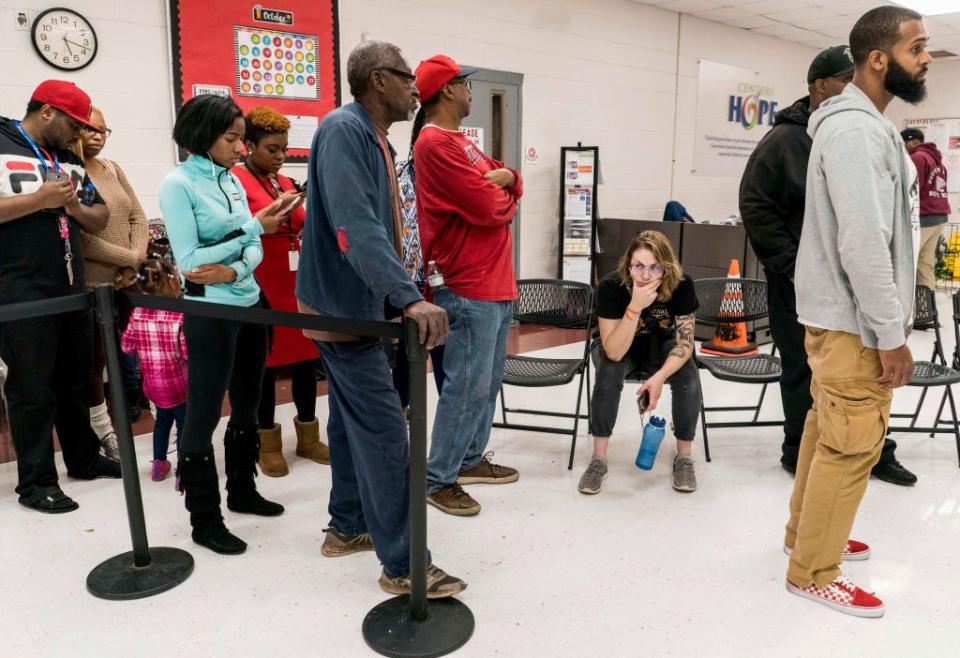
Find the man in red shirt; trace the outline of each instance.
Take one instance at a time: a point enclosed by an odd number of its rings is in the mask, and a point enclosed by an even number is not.
[[[460,487],[464,484],[480,483],[501,484],[518,480],[517,470],[493,464],[484,452],[489,439],[505,361],[507,336],[517,295],[510,228],[522,190],[521,174],[488,157],[459,131],[461,121],[469,114],[471,98],[468,76],[477,70],[464,68],[445,55],[437,55],[422,62],[415,72],[422,105],[414,126],[414,154],[417,207],[424,263],[435,263],[440,276],[427,276],[434,303],[446,309],[451,323],[444,354],[445,379],[435,417],[427,473],[428,502],[444,512],[460,516],[477,515],[481,506]]]

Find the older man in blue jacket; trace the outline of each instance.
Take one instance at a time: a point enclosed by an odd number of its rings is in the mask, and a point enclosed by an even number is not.
[[[296,290],[301,311],[371,320],[385,320],[385,305],[418,322],[421,342],[429,349],[443,342],[449,330],[445,310],[426,302],[404,268],[399,257],[400,203],[392,150],[386,134],[393,122],[410,120],[418,105],[418,96],[410,68],[396,45],[368,40],[355,48],[347,59],[349,88],[356,101],[333,111],[323,119],[313,140],[309,165],[308,206]],[[331,520],[321,553],[331,557],[374,549],[383,565],[379,586],[390,594],[409,594],[408,449],[406,424],[383,349],[378,340],[325,332],[304,332],[315,339],[326,366],[329,389],[328,437],[331,455],[332,485],[329,506]],[[444,598],[461,592],[467,585],[431,564],[426,575],[429,598]]]

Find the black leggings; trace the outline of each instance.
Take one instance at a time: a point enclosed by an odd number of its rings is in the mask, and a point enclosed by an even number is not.
[[[292,397],[297,413],[297,419],[302,423],[310,422],[316,419],[316,399],[317,395],[316,384],[316,360],[297,362],[289,366],[291,381]],[[271,429],[275,423],[276,397],[276,381],[278,368],[266,368],[264,372],[258,413],[259,427],[263,429]]]
[[[230,422],[239,427],[250,428],[257,427],[257,411],[267,352],[267,326],[195,316],[187,314],[183,325],[188,355],[188,391],[187,410],[183,435],[178,445],[181,452],[193,454],[203,453],[212,446],[212,435],[220,419],[224,394],[229,390]]]

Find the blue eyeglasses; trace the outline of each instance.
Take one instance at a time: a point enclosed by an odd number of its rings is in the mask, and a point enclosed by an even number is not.
[[[663,275],[664,269],[660,264],[654,264],[647,266],[641,263],[631,263],[630,268],[637,276],[642,275],[646,271],[655,276]]]

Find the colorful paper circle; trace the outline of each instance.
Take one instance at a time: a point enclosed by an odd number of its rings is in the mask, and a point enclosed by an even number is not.
[[[273,91],[273,85],[268,83],[264,87],[264,92],[268,94],[272,93]]]
[[[245,55],[249,54],[249,46],[245,45],[241,45],[239,49],[240,54]]]
[[[289,48],[293,46],[293,39],[289,37],[288,37],[284,39],[283,43],[285,47]]]
[[[312,53],[308,53],[306,56],[306,61],[309,62],[313,62],[315,58],[313,54]]]
[[[270,70],[273,66],[272,62],[268,60],[266,60],[265,62],[264,60],[263,68],[266,70]]]
[[[285,58],[288,60],[292,60],[294,56],[293,52],[291,51],[287,51],[285,54]]]
[[[251,63],[251,66],[255,69],[259,69],[261,65],[259,60],[257,59],[253,59]]]
[[[292,64],[288,62],[289,63],[285,63],[284,70],[288,72],[288,73],[293,72],[294,68]]]
[[[303,41],[300,39],[296,39],[295,44],[296,48],[299,49],[303,47]]]
[[[255,44],[259,44],[260,42],[260,36],[257,34],[253,34],[251,37],[251,42]]]
[[[253,47],[252,50],[252,55],[256,57],[256,56],[260,56],[261,52],[259,47]]]
[[[303,85],[304,83],[304,78],[302,75],[298,75],[296,78],[296,83],[300,85]]]
[[[304,57],[304,54],[299,51],[295,53],[295,59],[298,61],[303,61]]]
[[[256,93],[260,93],[262,89],[260,84],[254,84],[253,87],[253,91]]]
[[[304,72],[304,68],[303,64],[299,63],[295,65],[295,69],[298,73],[302,73]]]
[[[309,40],[305,42],[305,46],[307,50],[313,50],[314,46],[313,42]]]
[[[270,58],[272,50],[268,48],[264,48],[262,52],[265,59],[266,58]]]
[[[314,67],[311,63],[310,65],[307,65],[306,70],[307,73],[313,73],[314,71]]]
[[[242,70],[240,73],[240,77],[244,80],[246,80],[250,78],[250,72],[247,70]]]
[[[241,83],[241,91],[245,93],[247,93],[250,91],[251,87],[250,83],[246,82]]]
[[[295,80],[295,78],[292,74],[288,74],[286,77],[286,82],[289,84],[293,84]]]
[[[262,78],[262,74],[258,71],[254,71],[252,75],[254,81],[260,81]]]
[[[281,46],[282,44],[282,39],[278,36],[273,39],[273,42],[275,46]]]
[[[314,76],[308,76],[307,79],[307,84],[312,86],[313,85],[315,84],[315,80]]]
[[[282,95],[284,92],[284,87],[281,85],[277,85],[276,88],[276,92],[278,95]]]
[[[240,59],[240,65],[243,67],[247,67],[249,64],[249,59],[244,57]]]

